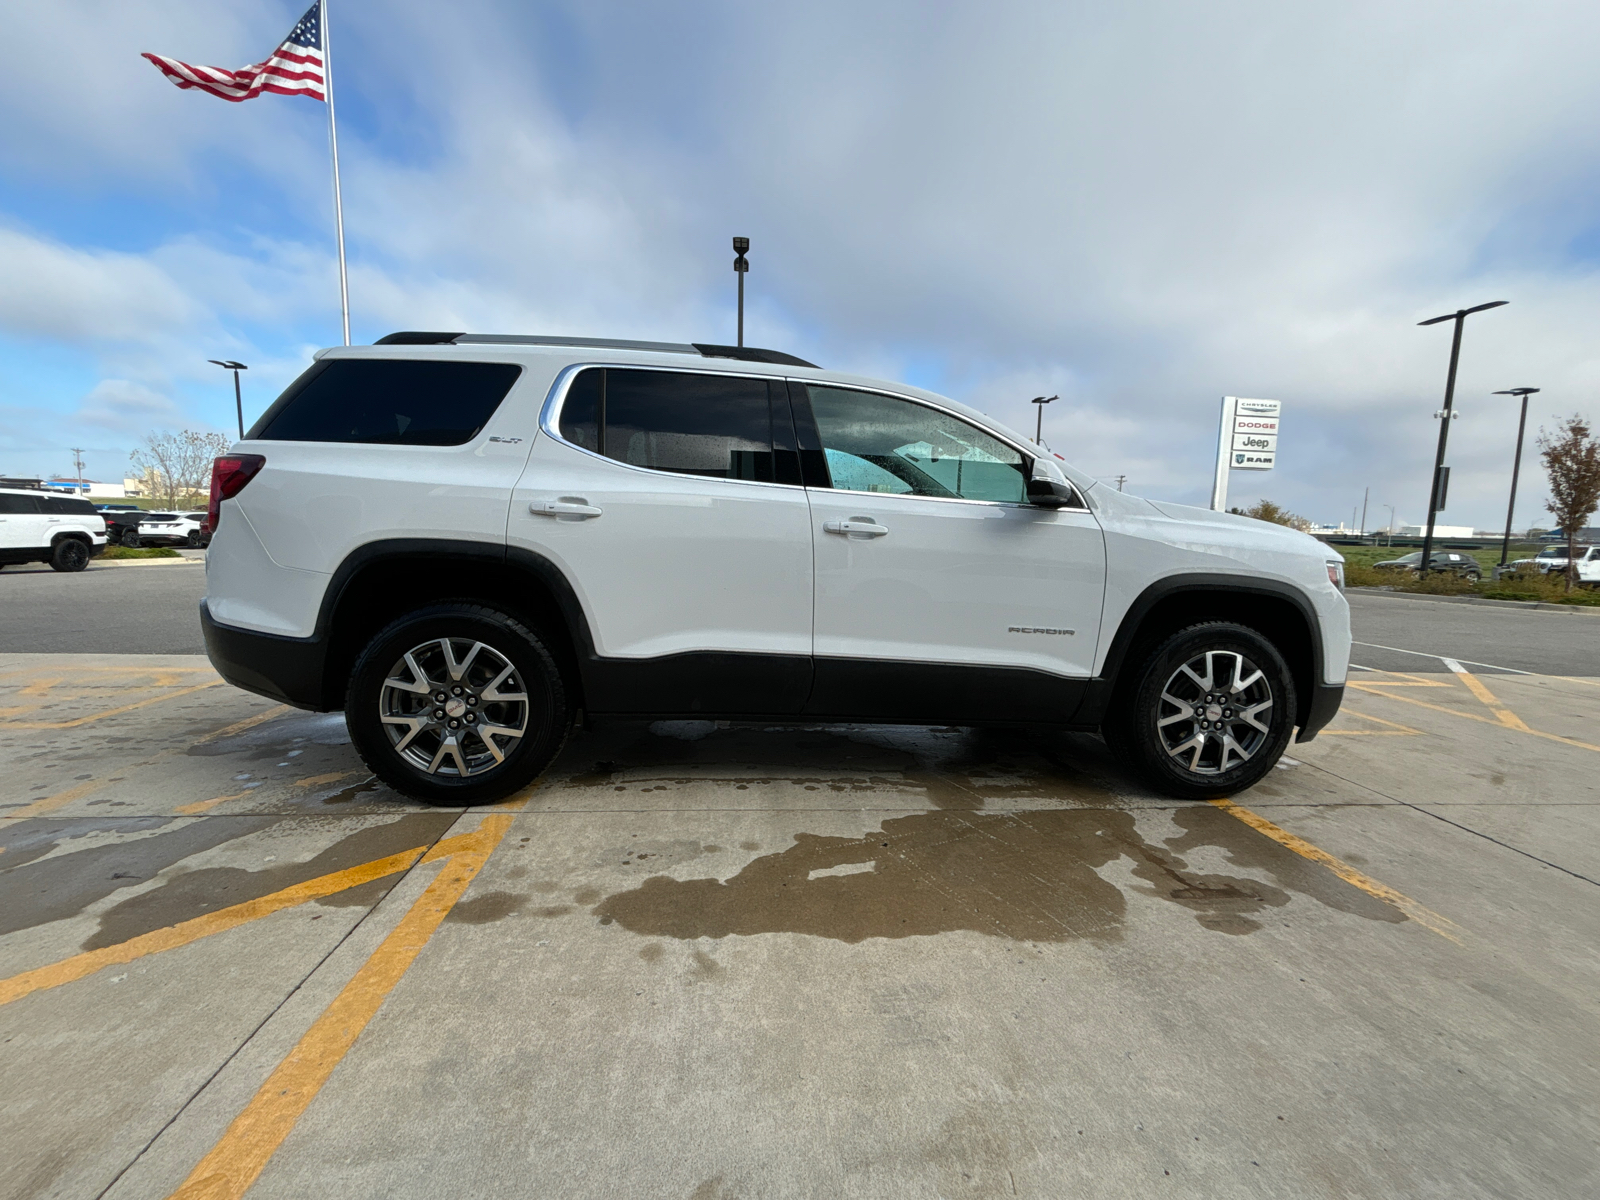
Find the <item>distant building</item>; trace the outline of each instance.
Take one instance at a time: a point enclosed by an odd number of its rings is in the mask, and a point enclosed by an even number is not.
[[[1434,527],[1434,538],[1473,538],[1477,534],[1473,526],[1456,526],[1437,524]],[[1425,525],[1401,525],[1394,531],[1398,536],[1425,537],[1428,529]]]

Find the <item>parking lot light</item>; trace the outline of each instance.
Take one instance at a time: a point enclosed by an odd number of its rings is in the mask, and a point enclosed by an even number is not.
[[[1035,442],[1042,447],[1042,416],[1045,405],[1058,399],[1059,395],[1053,395],[1047,398],[1042,396],[1034,398],[1031,403],[1037,406],[1036,435]]]
[[[744,307],[745,275],[749,270],[749,264],[746,257],[750,244],[749,237],[734,236],[732,242],[736,256],[733,268],[737,276],[738,284],[737,314],[737,346],[744,347]]]
[[[1445,314],[1419,322],[1419,326],[1428,326],[1448,320],[1454,320],[1453,341],[1448,371],[1444,407],[1437,415],[1442,421],[1430,490],[1428,519],[1425,534],[1419,573],[1420,577],[1426,577],[1430,563],[1437,512],[1443,507],[1441,481],[1446,478],[1444,464],[1449,427],[1453,418],[1453,394],[1456,378],[1464,321],[1467,315],[1506,305],[1508,301],[1491,302]]]
[[[236,409],[240,441],[244,439],[244,430],[242,420],[242,397],[239,372],[248,369],[245,364],[229,360],[207,360],[210,362],[233,372],[233,380],[235,385]]]
[[[1521,397],[1521,411],[1517,436],[1506,524],[1499,567],[1503,571],[1507,564],[1510,540],[1525,428],[1529,395],[1538,393],[1541,389],[1526,387],[1521,387],[1494,392],[1497,395],[1512,395]]]

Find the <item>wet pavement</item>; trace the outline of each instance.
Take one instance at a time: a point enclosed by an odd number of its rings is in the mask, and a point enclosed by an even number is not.
[[[1431,658],[1354,673],[1346,711],[1255,790],[1218,805],[1172,803],[1132,783],[1091,736],[941,728],[773,728],[689,722],[604,726],[576,734],[546,781],[508,804],[465,813],[417,806],[374,783],[350,748],[341,717],[291,711],[223,685],[196,655],[0,654],[0,1197],[635,1196],[694,1198],[856,1196],[1576,1196],[1600,1192],[1594,1141],[1600,1094],[1600,844],[1596,786],[1600,677],[1453,671]]]

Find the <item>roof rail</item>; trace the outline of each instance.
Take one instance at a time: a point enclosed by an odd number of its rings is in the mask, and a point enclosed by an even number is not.
[[[485,345],[500,344],[636,350],[663,353],[672,353],[814,368],[815,364],[779,351],[758,348],[695,343],[691,344],[618,339],[605,339],[538,335],[482,334],[451,332],[399,331],[378,339],[374,345]]]

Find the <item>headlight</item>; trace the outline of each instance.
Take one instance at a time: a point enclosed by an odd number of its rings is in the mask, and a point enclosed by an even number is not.
[[[1325,564],[1330,583],[1338,590],[1342,592],[1345,586],[1344,577],[1344,565],[1342,561],[1338,562],[1330,561]]]

